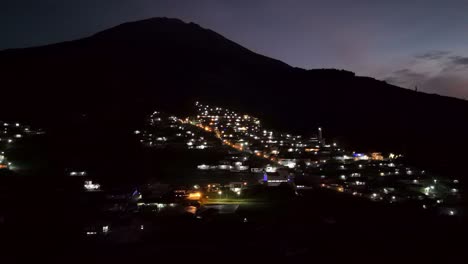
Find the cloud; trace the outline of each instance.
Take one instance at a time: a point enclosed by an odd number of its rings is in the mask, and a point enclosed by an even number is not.
[[[442,66],[441,68],[441,72],[443,73],[452,74],[458,72],[461,74],[468,74],[468,57],[464,56],[456,55],[452,56],[448,56],[444,58],[442,58],[440,62]]]
[[[409,69],[402,69],[394,72],[394,74],[401,76],[404,76],[406,78],[417,79],[424,78],[427,76],[423,73],[418,73],[413,71]]]
[[[448,51],[432,51],[415,55],[416,63],[408,63],[405,68],[395,70],[390,75],[385,78],[385,81],[402,87],[411,88],[418,86],[419,90],[430,93],[434,93],[462,98],[468,98],[468,57],[460,55],[453,55],[453,53]]]
[[[444,51],[436,50],[435,51],[431,51],[424,53],[415,55],[414,57],[418,59],[427,60],[437,60],[447,56],[452,53],[448,51]]]
[[[416,72],[410,69],[404,68],[406,69],[402,69],[394,71],[391,76],[388,77],[384,79],[386,81],[393,84],[405,87],[409,87],[413,85],[416,85],[421,82],[428,78],[428,75],[425,73]]]
[[[468,68],[468,57],[462,56],[452,56],[448,57],[443,70],[442,71],[447,73],[454,72],[458,72],[463,71],[466,75]]]
[[[420,86],[424,92],[440,94],[456,97],[467,99],[468,97],[468,78],[464,76],[456,75],[451,75],[447,74],[445,75],[438,75],[434,77],[428,79],[423,82]]]
[[[450,56],[449,59],[450,59],[450,63],[455,66],[461,66],[468,67],[468,57],[462,56]]]

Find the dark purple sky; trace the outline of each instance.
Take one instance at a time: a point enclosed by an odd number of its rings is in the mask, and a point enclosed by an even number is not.
[[[254,51],[283,61],[293,66],[308,68],[341,68],[353,71],[360,75],[372,76],[405,87],[419,86],[420,90],[432,93],[468,98],[468,0],[391,0],[387,1],[369,0],[329,0],[325,1],[303,0],[185,0],[76,0],[0,0],[0,49],[34,46],[84,37],[124,22],[162,16],[179,18],[214,30],[232,40]]]

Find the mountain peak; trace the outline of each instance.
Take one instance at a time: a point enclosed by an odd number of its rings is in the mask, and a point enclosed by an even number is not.
[[[160,17],[155,17],[142,20],[130,22],[123,23],[119,25],[103,31],[99,32],[91,37],[96,37],[117,35],[121,35],[130,34],[134,36],[137,34],[166,33],[172,32],[175,33],[185,33],[189,31],[211,31],[203,28],[197,24],[190,22],[188,23],[176,18]]]
[[[292,68],[283,62],[269,58],[251,51],[248,49],[234,42],[211,30],[204,28],[197,24],[192,22],[188,23],[176,18],[158,17],[137,21],[124,23],[117,26],[98,33],[86,39],[90,46],[99,46],[103,47],[107,50],[112,47],[120,50],[118,51],[131,49],[135,52],[143,52],[147,55],[157,53],[158,58],[166,57],[169,53],[173,54],[169,62],[177,60],[178,57],[186,58],[187,57],[197,58],[197,63],[202,63],[202,61],[210,61],[214,64],[224,64],[229,61],[242,61],[243,65],[247,64],[258,69],[278,69],[282,70]]]

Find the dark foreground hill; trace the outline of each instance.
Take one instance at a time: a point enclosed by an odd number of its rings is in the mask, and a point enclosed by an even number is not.
[[[83,39],[40,47],[0,51],[0,84],[2,95],[0,118],[6,120],[25,120],[49,129],[51,135],[62,139],[57,145],[63,148],[64,141],[93,153],[93,149],[109,148],[115,153],[123,150],[131,131],[141,125],[144,115],[156,108],[177,113],[186,113],[195,100],[218,104],[254,114],[265,119],[268,124],[283,130],[312,134],[318,125],[324,127],[326,136],[336,138],[340,143],[357,150],[379,150],[405,153],[412,162],[451,174],[462,175],[468,171],[464,166],[468,141],[468,103],[462,100],[410,91],[371,78],[355,76],[352,72],[333,70],[306,70],[292,67],[279,61],[254,53],[214,32],[192,23],[185,23],[176,19],[157,18],[120,25]]]

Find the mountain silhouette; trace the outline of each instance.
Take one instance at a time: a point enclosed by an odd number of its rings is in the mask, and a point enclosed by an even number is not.
[[[195,24],[169,18],[155,18],[135,22],[125,23],[83,39],[31,48],[0,51],[0,84],[2,88],[2,100],[0,116],[3,120],[23,120],[51,129],[55,135],[60,135],[79,130],[97,142],[111,133],[113,142],[139,126],[147,113],[157,109],[185,115],[196,100],[228,107],[262,117],[268,126],[282,130],[313,135],[318,126],[323,126],[326,138],[336,138],[338,143],[357,151],[383,151],[404,153],[412,163],[457,176],[467,172],[464,164],[465,151],[468,147],[468,125],[465,120],[468,116],[468,103],[463,100],[404,89],[372,78],[357,76],[350,71],[331,69],[307,70],[293,67],[280,61],[257,54],[212,31]]]

